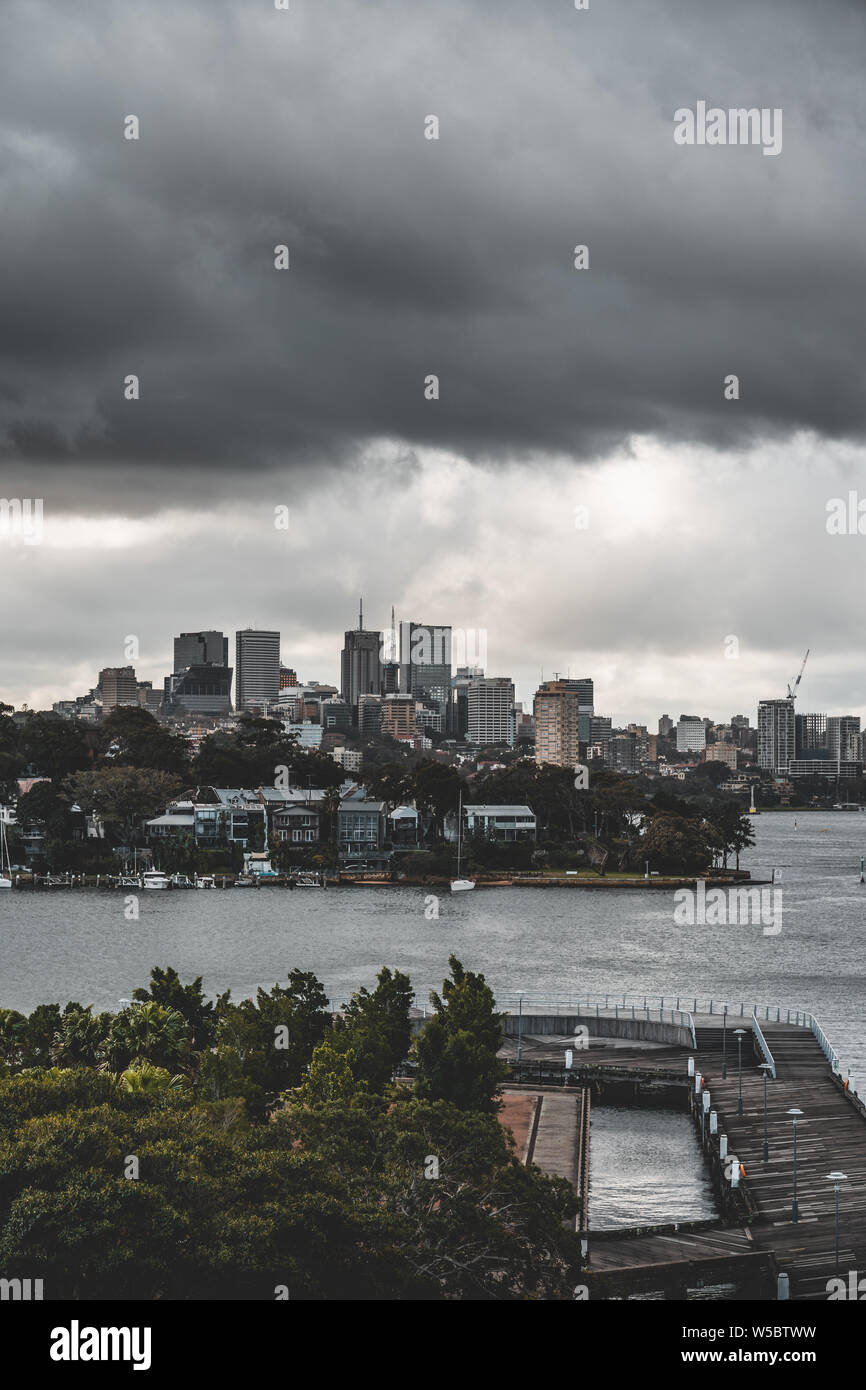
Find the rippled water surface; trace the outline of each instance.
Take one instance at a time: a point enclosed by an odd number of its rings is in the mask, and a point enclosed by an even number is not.
[[[699,1141],[687,1111],[668,1109],[655,1110],[593,1105],[591,1119],[589,1221],[590,1230],[607,1230],[638,1225],[657,1224],[713,1218],[717,1215],[712,1189],[701,1156]]]
[[[757,844],[742,861],[762,878],[774,867],[782,871],[783,928],[779,936],[765,936],[759,926],[675,926],[672,894],[662,890],[494,889],[441,897],[438,920],[425,917],[426,889],[365,888],[142,893],[140,921],[125,921],[123,893],[93,890],[0,894],[0,1005],[30,1011],[38,1002],[76,1000],[109,1009],[147,979],[152,964],[172,964],[187,978],[201,973],[208,993],[231,989],[237,998],[284,977],[293,966],[317,972],[332,999],[340,1000],[361,984],[371,985],[382,963],[408,971],[420,998],[443,980],[450,952],[458,955],[467,967],[482,970],[501,995],[521,989],[532,995],[627,991],[689,1002],[695,994],[735,1002],[763,1002],[810,1010],[819,1018],[844,1062],[866,1079],[866,887],[858,885],[860,856],[866,853],[866,813],[775,813],[756,817]]]

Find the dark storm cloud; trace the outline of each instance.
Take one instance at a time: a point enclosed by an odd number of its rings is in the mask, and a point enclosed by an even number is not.
[[[579,13],[567,1],[423,4],[293,0],[287,15],[261,4],[7,3],[0,24],[0,190],[3,196],[0,452],[7,495],[47,481],[56,500],[112,500],[171,487],[174,500],[237,484],[238,472],[293,469],[305,476],[354,463],[367,440],[385,437],[451,448],[477,461],[560,452],[591,460],[637,432],[731,448],[800,428],[859,439],[864,429],[864,194],[866,9],[839,3],[601,3]],[[697,102],[784,109],[784,151],[769,159],[757,148],[678,148],[672,140],[673,111]],[[725,402],[721,382],[730,371],[741,377],[741,401]],[[289,244],[292,270],[273,270],[274,244]],[[141,376],[141,401],[122,400],[126,374]],[[574,244],[590,245],[590,271],[572,269]],[[140,142],[122,140],[126,114],[141,118]],[[440,376],[440,402],[422,399],[426,374]],[[428,113],[442,122],[439,142],[422,138]]]

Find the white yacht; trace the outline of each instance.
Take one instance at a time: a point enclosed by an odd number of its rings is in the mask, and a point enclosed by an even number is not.
[[[451,881],[450,887],[452,892],[468,891],[474,889],[476,885],[474,880],[461,877],[462,841],[462,790],[459,798],[458,821],[457,877]]]
[[[215,879],[213,875],[200,875],[196,874],[195,877],[194,887],[197,889],[211,889],[215,888]]]
[[[141,885],[143,889],[167,889],[171,887],[170,879],[159,870],[154,869],[144,872],[141,878]]]
[[[11,863],[7,842],[5,821],[0,818],[0,890],[12,888]]]

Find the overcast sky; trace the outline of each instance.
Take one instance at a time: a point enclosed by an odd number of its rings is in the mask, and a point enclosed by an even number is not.
[[[565,0],[293,0],[285,13],[266,0],[3,1],[0,28],[0,496],[43,499],[42,544],[0,534],[0,699],[41,707],[89,689],[103,665],[125,664],[124,639],[139,638],[138,675],[161,685],[178,631],[248,626],[280,628],[283,660],[303,678],[337,682],[343,628],[355,625],[360,593],[370,627],[402,618],[486,632],[489,675],[512,674],[526,703],[543,672],[594,676],[598,711],[654,724],[660,714],[754,715],[758,698],[781,695],[811,647],[798,708],[866,715],[866,667],[861,646],[865,536],[827,534],[827,501],[866,493],[866,237],[866,5],[835,0],[591,0],[588,12]],[[783,151],[767,158],[759,146],[678,146],[673,113],[697,104],[783,110]],[[589,270],[574,270],[575,245],[589,246]],[[140,400],[123,399],[128,374],[140,377]],[[290,269],[274,269],[275,245],[289,246]],[[724,399],[724,378],[739,376],[740,400]],[[427,375],[439,376],[440,399],[424,399]],[[139,140],[123,139],[126,116],[140,120]],[[429,115],[439,118],[439,140],[424,139]],[[273,524],[280,506],[290,507],[288,531]]]

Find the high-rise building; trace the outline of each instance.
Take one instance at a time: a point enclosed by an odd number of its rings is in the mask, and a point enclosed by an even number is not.
[[[697,716],[682,715],[676,726],[676,744],[678,752],[702,751],[706,745],[706,727],[704,719]]]
[[[214,716],[224,715],[231,711],[231,696],[232,668],[225,665],[209,664],[196,664],[165,678],[163,700],[164,711],[170,714],[192,714]]]
[[[670,738],[675,727],[674,722],[667,714],[663,714],[659,719],[658,724],[658,736],[664,738]]]
[[[827,720],[827,745],[832,763],[858,762],[860,746],[860,716],[829,716]]]
[[[298,686],[298,680],[297,673],[294,669],[281,666],[279,674],[279,690],[293,689]]]
[[[412,695],[390,694],[383,698],[381,708],[381,732],[395,738],[403,738],[414,737],[417,732],[416,709],[416,701]]]
[[[391,626],[387,633],[383,635],[381,674],[381,691],[382,695],[398,693],[400,688],[400,663],[399,646],[395,621],[395,610],[392,604],[391,615]]]
[[[381,731],[382,723],[382,696],[370,695],[360,695],[358,705],[358,727],[360,732],[365,735],[376,735]]]
[[[100,672],[97,690],[101,692],[103,714],[118,706],[139,706],[139,691],[135,670],[131,665],[123,668],[106,668]]]
[[[231,712],[231,693],[232,669],[228,664],[228,640],[221,632],[212,631],[181,633],[173,642],[173,672],[164,679],[163,706],[167,713],[181,714],[185,713],[217,716]]]
[[[265,714],[270,701],[276,699],[279,692],[280,650],[280,633],[276,631],[245,629],[236,632],[236,670],[235,674],[236,706],[239,711],[258,711]]]
[[[352,712],[353,720],[357,718],[358,701],[361,695],[369,694],[380,695],[382,687],[381,632],[363,629],[363,608],[361,602],[358,629],[346,631],[341,659],[341,694]]]
[[[614,771],[624,773],[633,773],[637,771],[639,766],[639,756],[638,737],[633,733],[619,731],[604,744],[605,754],[605,763]]]
[[[443,727],[448,716],[451,693],[451,627],[432,626],[410,622],[400,622],[400,693],[412,695],[437,709],[442,717]]]
[[[569,683],[561,680],[543,682],[534,696],[535,758],[537,764],[551,763],[558,766],[575,767],[580,763],[579,702],[577,693],[569,688]]]
[[[451,702],[449,726],[450,730],[458,739],[467,735],[469,724],[469,689],[473,681],[484,676],[484,671],[479,667],[458,667],[451,681]]]
[[[594,681],[590,678],[581,678],[577,679],[567,678],[564,684],[577,695],[580,712],[590,714],[594,713]]]
[[[514,740],[514,684],[510,678],[500,677],[479,677],[470,681],[467,693],[467,733],[469,741],[476,744],[512,744]]]
[[[758,764],[761,769],[783,774],[787,772],[789,763],[796,757],[795,715],[793,698],[762,700],[758,707]]]
[[[827,716],[822,713],[796,713],[795,718],[796,758],[803,760],[823,760],[829,757],[829,748],[827,738]]]
[[[205,665],[228,666],[228,640],[221,631],[203,631],[205,632],[182,633],[173,640],[173,673],[179,673],[192,666]]]

